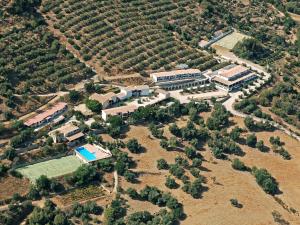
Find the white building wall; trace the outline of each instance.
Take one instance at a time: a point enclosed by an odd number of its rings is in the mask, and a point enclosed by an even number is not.
[[[102,111],[102,112],[101,116],[104,121],[107,121],[108,117],[109,116],[105,113],[107,112]]]

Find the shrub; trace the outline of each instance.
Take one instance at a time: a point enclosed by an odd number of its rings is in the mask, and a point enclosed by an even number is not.
[[[255,134],[251,134],[247,136],[246,140],[246,144],[251,147],[255,147],[257,142],[257,138]]]
[[[166,179],[165,186],[171,189],[175,189],[178,188],[179,185],[176,183],[175,179],[172,178],[168,176]]]
[[[238,141],[240,137],[241,131],[242,131],[241,128],[237,127],[234,127],[230,133],[230,135],[229,133],[231,139],[234,141]]]
[[[157,160],[157,168],[160,170],[165,170],[169,169],[169,166],[166,160],[162,159],[158,159],[160,160]]]
[[[114,167],[113,162],[113,160],[111,159],[103,159],[99,161],[98,160],[97,165],[98,169],[100,169],[105,172],[112,172]]]
[[[75,90],[71,90],[68,95],[70,101],[74,103],[75,103],[79,100],[81,96],[80,92],[79,92]]]
[[[237,199],[230,199],[231,205],[238,208],[242,208],[242,206],[238,201]]]
[[[194,158],[192,161],[192,166],[195,167],[200,167],[202,164],[202,159],[198,158]]]
[[[189,159],[193,159],[197,157],[197,153],[195,149],[191,147],[186,147],[185,150],[185,152],[187,156]]]
[[[134,139],[130,139],[127,143],[126,146],[130,152],[135,153],[141,153],[142,149],[142,146],[138,143],[137,139],[133,138]]]
[[[77,186],[83,186],[88,184],[94,181],[99,180],[100,180],[99,174],[97,172],[95,167],[91,165],[88,165],[84,164],[77,169],[70,178],[70,181]]]
[[[169,172],[176,177],[180,179],[184,174],[185,171],[179,166],[175,164],[171,164],[173,165],[170,165]]]
[[[125,180],[132,183],[136,181],[137,175],[133,172],[129,170],[126,170],[124,174],[124,176]]]
[[[243,171],[247,170],[247,168],[244,163],[237,158],[235,158],[232,162],[232,168],[234,168],[234,169]]]
[[[244,120],[244,123],[247,128],[251,131],[255,129],[256,127],[256,125],[254,121],[251,117],[247,116]]]
[[[102,109],[102,104],[95,100],[93,100],[87,99],[85,103],[88,109],[89,109],[93,112],[98,113],[100,113]]]
[[[133,188],[128,188],[126,191],[126,192],[129,196],[130,198],[135,199],[139,199],[140,197],[140,196],[137,191]]]
[[[252,167],[252,172],[256,179],[256,182],[262,187],[265,192],[269,194],[274,195],[278,192],[278,184],[276,181],[266,169],[257,169],[255,166],[253,169]]]
[[[266,148],[263,141],[261,140],[256,143],[256,148],[263,152],[264,150],[265,152],[265,148]]]
[[[197,168],[191,168],[190,171],[192,175],[196,178],[198,178],[202,175],[200,175],[200,170]]]

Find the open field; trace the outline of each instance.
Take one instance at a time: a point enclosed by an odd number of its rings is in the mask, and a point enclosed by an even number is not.
[[[231,34],[230,34],[213,44],[213,46],[216,45],[232,50],[236,44],[240,41],[241,41],[246,38],[248,38],[248,36],[236,31],[235,31]]]
[[[201,173],[207,180],[204,185],[208,190],[203,193],[203,197],[199,199],[194,199],[179,188],[170,190],[164,185],[165,179],[169,172],[164,170],[158,170],[156,167],[156,159],[164,158],[169,163],[174,163],[175,156],[180,155],[184,157],[184,153],[180,151],[167,151],[161,148],[158,139],[151,137],[147,127],[137,126],[131,126],[129,131],[126,135],[125,141],[131,138],[137,138],[140,144],[146,148],[146,153],[136,154],[129,153],[137,163],[137,167],[133,170],[140,172],[139,183],[135,184],[128,183],[122,178],[119,185],[125,190],[129,187],[133,187],[138,190],[142,189],[146,185],[155,186],[164,191],[172,193],[184,206],[184,210],[187,215],[186,219],[181,222],[185,225],[192,224],[232,225],[275,224],[272,214],[273,210],[279,212],[283,218],[293,224],[298,224],[299,216],[290,213],[283,208],[272,196],[268,195],[258,186],[253,175],[248,172],[242,172],[232,169],[230,160],[218,160],[213,157],[208,147],[204,145],[204,149],[200,151],[204,158],[204,162],[201,168]],[[241,146],[246,155],[240,158],[248,167],[256,166],[260,168],[265,168],[277,179],[282,194],[277,195],[285,204],[299,211],[300,209],[300,199],[294,196],[300,196],[300,187],[297,177],[300,172],[300,143],[289,137],[280,131],[273,132],[257,132],[258,140],[264,140],[265,144],[270,148],[269,138],[272,136],[278,136],[286,143],[285,147],[292,156],[292,160],[283,160],[279,155],[272,152],[263,153],[256,149],[249,148],[248,146],[242,145]],[[126,197],[130,206],[129,213],[137,211],[146,210],[153,213],[159,211],[158,207],[149,203],[140,202]],[[230,201],[231,198],[236,198],[244,207],[240,209],[231,206]],[[243,119],[236,117],[231,118],[233,124],[244,128]],[[181,127],[188,121],[184,118],[177,121],[178,126]],[[167,138],[172,137],[166,125],[164,134]],[[204,113],[202,115],[205,120],[210,113]],[[105,134],[104,140],[110,139]],[[181,185],[181,181],[175,180]]]
[[[56,177],[71,173],[75,171],[79,166],[83,164],[77,157],[72,155],[72,156],[63,157],[58,159],[55,159],[27,166],[17,169],[20,173],[27,177],[33,182],[39,177],[42,175],[46,175],[49,178]]]

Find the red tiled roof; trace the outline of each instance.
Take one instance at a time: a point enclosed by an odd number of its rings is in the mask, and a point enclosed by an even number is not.
[[[57,112],[63,109],[67,106],[67,103],[61,102],[60,102],[56,104],[56,105],[49,109],[37,115],[32,118],[28,119],[24,124],[27,126],[30,126],[34,124],[42,121],[47,118],[52,116]]]
[[[246,71],[249,70],[248,68],[240,65],[238,65],[234,67],[227,70],[222,70],[219,75],[224,77],[229,78],[238,74]]]

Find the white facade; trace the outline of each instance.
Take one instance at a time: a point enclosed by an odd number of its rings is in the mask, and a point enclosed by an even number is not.
[[[145,85],[140,85],[142,86],[125,87],[121,87],[120,98],[121,96],[120,100],[124,100],[133,97],[148,96],[150,91],[150,90],[149,86]]]

